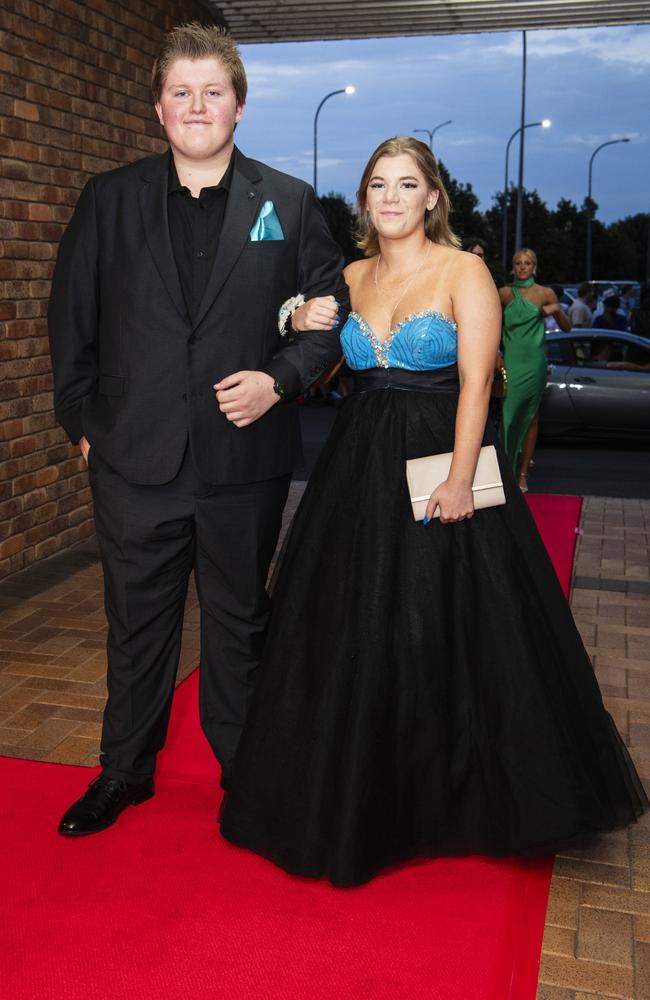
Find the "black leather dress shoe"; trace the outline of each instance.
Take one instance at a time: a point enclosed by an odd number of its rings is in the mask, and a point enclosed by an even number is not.
[[[129,784],[125,781],[100,775],[90,784],[87,792],[66,811],[58,827],[58,833],[67,836],[83,836],[101,831],[112,825],[127,806],[140,804],[154,795],[154,782],[152,777],[141,784]]]

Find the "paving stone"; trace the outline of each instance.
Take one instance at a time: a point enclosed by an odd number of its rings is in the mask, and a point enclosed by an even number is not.
[[[575,957],[576,951],[576,931],[569,928],[547,925],[545,928],[543,940],[543,946],[542,950],[550,954],[556,954]]]
[[[96,742],[100,739],[102,731],[102,726],[101,722],[93,721],[87,721],[81,723],[76,730],[74,735],[94,740]]]
[[[5,745],[0,740],[0,756],[37,761],[45,761],[48,751],[44,750],[37,750],[33,748],[25,748],[18,746]]]
[[[605,910],[599,910],[585,907],[580,909],[579,920],[579,929],[576,952],[578,958],[590,959],[628,967],[632,967],[633,949],[633,918],[628,914]]]
[[[68,675],[68,679],[71,680],[86,683],[93,683],[99,680],[105,680],[107,668],[106,662],[102,659],[98,659],[93,658],[71,670]]]
[[[32,731],[40,725],[46,719],[52,716],[56,711],[56,707],[32,702],[24,708],[11,717],[8,721],[12,728],[21,730]],[[0,727],[0,734],[3,730]]]
[[[32,702],[37,692],[26,687],[15,687],[0,696],[0,712],[6,712],[13,714]]]
[[[82,722],[90,721],[95,722],[101,722],[104,714],[103,705],[101,709],[88,709],[66,706],[50,706],[55,709],[55,716],[58,718],[64,718],[71,719]]]
[[[41,750],[51,750],[58,745],[78,727],[76,721],[51,717],[43,722],[39,729],[27,734],[22,732],[21,748],[31,748]]]
[[[579,990],[589,990],[603,993],[619,1000],[635,1000],[634,987],[634,973],[633,969],[595,961],[590,961],[558,955],[542,954],[540,966],[540,982],[572,988]]]
[[[611,994],[595,993],[591,992],[587,993],[580,991],[573,994],[573,1000],[616,1000]]]
[[[648,1000],[650,997],[650,944],[645,942],[637,941],[635,948],[635,983],[636,997],[640,1000]]]
[[[630,851],[629,834],[626,830],[592,837],[581,850],[580,858],[585,861],[628,868],[630,862]]]
[[[633,932],[635,941],[641,941],[646,943],[650,943],[650,915],[644,916],[634,916],[633,921]]]
[[[611,886],[627,887],[630,883],[630,875],[628,867],[597,863],[560,856],[556,859],[555,872],[567,878],[573,878],[579,881]]]
[[[546,984],[539,984],[535,1000],[575,1000],[576,993],[572,990]]]
[[[68,672],[68,668],[62,665],[25,663],[8,663],[4,670],[5,673],[24,677],[33,677],[43,679],[64,679]]]
[[[46,758],[47,761],[65,764],[79,764],[89,756],[96,746],[97,741],[96,738],[84,738],[76,734],[69,736],[50,751]]]

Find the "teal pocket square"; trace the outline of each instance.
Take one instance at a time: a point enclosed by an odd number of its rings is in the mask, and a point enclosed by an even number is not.
[[[267,200],[262,206],[248,238],[252,241],[271,241],[284,240],[284,234],[272,201]]]

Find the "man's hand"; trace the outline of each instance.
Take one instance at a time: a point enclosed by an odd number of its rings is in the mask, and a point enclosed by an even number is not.
[[[213,386],[220,411],[237,427],[246,427],[267,412],[280,399],[273,388],[274,382],[272,377],[265,373],[257,371],[240,371],[229,376]]]
[[[88,456],[90,449],[90,444],[85,436],[82,436],[78,443],[79,448],[87,466],[88,463]]]

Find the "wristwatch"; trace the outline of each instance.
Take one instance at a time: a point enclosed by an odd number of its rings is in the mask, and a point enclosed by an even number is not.
[[[279,398],[282,402],[285,398],[285,392],[284,388],[277,379],[274,379],[273,386],[273,390]]]

